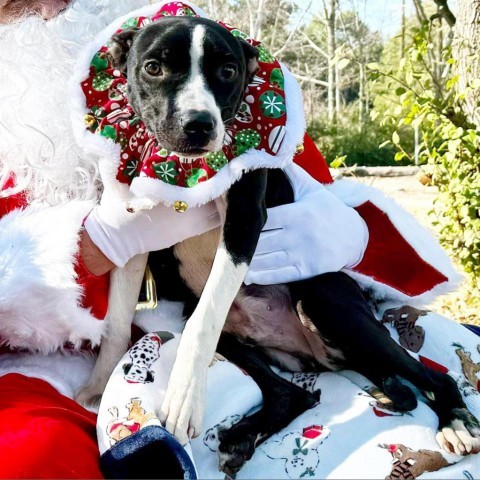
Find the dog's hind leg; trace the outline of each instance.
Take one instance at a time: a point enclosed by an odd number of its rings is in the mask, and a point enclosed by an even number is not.
[[[476,418],[468,411],[454,379],[448,375],[429,368],[417,361],[392,339],[388,331],[373,315],[357,283],[344,273],[330,273],[291,285],[292,298],[296,304],[300,314],[306,316],[315,326],[322,336],[341,349],[345,359],[345,367],[358,371],[374,382],[380,387],[385,386],[388,393],[389,380],[398,376],[410,382],[432,399],[431,407],[439,417],[439,432],[437,440],[444,449],[463,455],[469,453],[480,444],[480,425]],[[391,391],[397,398],[401,391],[396,383]],[[406,394],[411,398],[411,393]]]
[[[107,314],[104,322],[106,322],[98,357],[91,375],[86,385],[80,389],[74,398],[80,403],[88,407],[98,407],[109,378],[117,364],[128,349],[131,335],[131,327],[146,266],[148,254],[134,256],[123,268],[117,268],[111,272]]]
[[[217,351],[248,373],[261,389],[263,397],[263,407],[253,415],[244,418],[227,430],[222,431],[219,435],[219,468],[229,475],[235,474],[252,456],[257,446],[272,435],[285,427],[298,416],[315,405],[319,401],[320,391],[311,393],[297,386],[277,375],[270,367],[271,362],[268,356],[261,347],[246,345],[234,335],[222,334],[218,346]]]

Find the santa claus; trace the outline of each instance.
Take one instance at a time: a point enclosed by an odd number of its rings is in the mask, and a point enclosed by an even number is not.
[[[217,226],[220,221],[213,203],[190,209],[183,215],[173,215],[170,209],[160,205],[151,210],[128,214],[122,209],[112,212],[112,206],[99,203],[101,185],[96,160],[85,153],[84,146],[75,140],[70,122],[70,90],[67,86],[81,48],[114,19],[149,3],[145,0],[7,1],[0,2],[0,94],[2,100],[0,110],[0,256],[0,338],[5,348],[0,359],[0,416],[3,426],[0,477],[100,478],[95,430],[95,416],[71,399],[87,380],[94,362],[91,347],[99,344],[107,303],[109,269],[122,266],[136,254],[161,249]],[[323,158],[307,135],[303,152],[295,161],[326,187],[299,171],[289,174],[295,189],[295,203],[269,210],[269,218],[259,243],[260,256],[254,258],[247,281],[261,284],[280,283],[344,269],[366,288],[374,290],[376,297],[421,303],[452,287],[459,278],[441,248],[407,215],[373,189],[343,181],[333,183]],[[278,244],[286,253],[278,261]],[[324,254],[312,259],[312,249]]]

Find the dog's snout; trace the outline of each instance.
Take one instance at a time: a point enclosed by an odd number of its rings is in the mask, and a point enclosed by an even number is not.
[[[216,125],[215,119],[211,113],[205,110],[201,111],[190,112],[188,116],[182,121],[182,126],[185,133],[190,135],[195,134],[207,135],[211,134],[214,130]]]

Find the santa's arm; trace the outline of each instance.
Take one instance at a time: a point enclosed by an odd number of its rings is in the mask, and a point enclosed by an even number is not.
[[[344,263],[337,269],[343,269],[358,281],[363,288],[368,289],[378,298],[388,298],[415,303],[426,303],[441,293],[454,289],[461,278],[434,237],[411,216],[393,201],[374,188],[350,180],[338,180],[334,182],[324,158],[308,135],[305,135],[303,152],[296,155],[295,163],[307,171],[311,176],[324,185],[325,190],[339,200],[338,204],[330,197],[320,193],[310,196],[305,205],[316,201],[319,208],[313,212],[317,217],[317,224],[326,228],[315,228],[312,234],[311,222],[304,222],[311,228],[298,228],[295,232],[295,247],[286,255],[296,262],[297,277],[277,278],[277,282],[297,280],[332,270],[332,258]],[[275,277],[275,265],[263,255],[260,269],[251,281],[262,283],[263,279]],[[283,219],[296,219],[304,217],[304,206],[298,201],[286,207],[282,213]],[[258,248],[264,249],[264,244],[272,244],[272,235],[262,235]],[[357,218],[351,212],[357,212],[369,231],[365,235]],[[300,175],[290,179],[295,192],[295,182],[303,182]],[[281,234],[287,237],[288,225],[282,225]],[[336,225],[336,232],[328,232],[329,224]],[[277,235],[276,244],[284,243],[284,239]],[[283,272],[294,272],[293,268],[286,269],[282,264]],[[325,246],[316,250],[317,254],[313,255],[316,246]],[[357,256],[357,262],[351,262]]]

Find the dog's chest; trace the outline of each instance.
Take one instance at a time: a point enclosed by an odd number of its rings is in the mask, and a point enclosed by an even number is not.
[[[178,244],[174,248],[174,254],[179,262],[179,273],[185,283],[195,295],[199,298],[204,288],[211,271],[214,259],[219,242],[221,233],[220,227],[198,236],[192,237]]]

